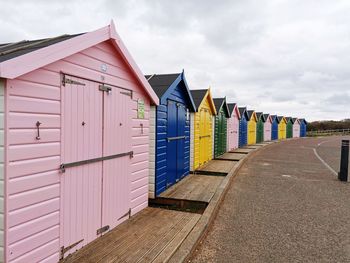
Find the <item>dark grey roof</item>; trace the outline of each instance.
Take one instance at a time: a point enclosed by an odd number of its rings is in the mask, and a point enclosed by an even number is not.
[[[83,34],[77,34],[73,35],[64,35],[56,37],[42,39],[36,40],[31,40],[29,41],[25,40],[17,42],[12,43],[0,44],[0,62],[4,62],[5,61],[37,50],[69,39],[70,39]]]
[[[253,117],[254,110],[248,110],[247,112],[248,116],[248,120],[251,120],[252,115]]]
[[[287,123],[290,121],[292,121],[293,124],[292,118],[290,117],[285,117]]]
[[[278,124],[283,118],[283,116],[277,116]]]
[[[217,113],[219,112],[221,107],[223,104],[225,100],[225,98],[213,98],[213,100]]]
[[[241,116],[246,112],[246,107],[239,107],[239,111]]]
[[[263,114],[263,116],[265,120],[265,122],[266,122],[270,114]]]
[[[293,123],[295,123],[298,118],[292,118]]]
[[[263,122],[265,122],[265,120],[264,116],[262,112],[256,112],[256,115],[258,120],[262,119]]]
[[[307,124],[307,121],[303,118],[299,119],[300,122],[305,122],[303,123]]]
[[[230,111],[231,116],[233,113],[233,111],[236,105],[236,103],[229,103],[227,104]]]
[[[161,98],[168,89],[171,86],[181,73],[176,73],[172,74],[159,74],[149,75],[145,75],[145,77],[148,81],[151,86],[159,98]]]
[[[273,121],[277,120],[278,122],[277,115],[270,115],[272,119],[272,121]]]
[[[198,90],[190,90],[193,100],[197,109],[198,109],[198,108],[202,101],[204,97],[208,90],[209,89],[202,89]]]

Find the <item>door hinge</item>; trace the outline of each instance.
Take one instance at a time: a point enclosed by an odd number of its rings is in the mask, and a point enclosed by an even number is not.
[[[71,249],[76,246],[80,243],[83,242],[84,239],[82,239],[66,247],[62,246],[60,252],[60,260],[64,259],[64,254]]]
[[[112,88],[108,86],[101,84],[103,85],[99,85],[99,90],[101,91],[108,92],[108,93],[112,91]]]
[[[109,230],[111,228],[109,227],[111,226],[107,225],[102,227],[98,229],[97,230],[97,235],[99,235]]]
[[[85,86],[85,83],[84,83],[67,78],[65,75],[63,75],[62,80],[62,85],[65,86],[65,84],[71,84]]]
[[[119,218],[118,217],[118,221],[122,219],[127,216],[130,218],[131,216],[131,208],[129,208],[128,212],[127,212]]]

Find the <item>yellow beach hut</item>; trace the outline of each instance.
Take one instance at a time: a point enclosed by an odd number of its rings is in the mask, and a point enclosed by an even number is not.
[[[210,89],[202,89],[200,90],[191,90],[191,94],[196,107],[196,112],[191,113],[190,150],[190,167],[191,171],[193,171],[213,158],[213,116],[217,115]]]
[[[256,114],[254,110],[249,110],[247,111],[248,117],[248,145],[255,144],[256,142],[256,134],[257,118]]]
[[[287,122],[286,118],[282,116],[278,116],[277,118],[278,124],[278,138],[279,140],[284,139],[286,139],[286,130]]]

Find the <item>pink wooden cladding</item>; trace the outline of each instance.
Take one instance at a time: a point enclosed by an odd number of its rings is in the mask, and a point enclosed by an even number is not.
[[[297,119],[293,125],[293,138],[301,137],[300,136],[300,124],[298,120]]]
[[[57,262],[59,257],[59,250],[63,243],[63,229],[58,226],[61,224],[60,193],[62,175],[57,169],[62,161],[61,156],[57,151],[57,147],[63,149],[61,142],[61,109],[60,71],[73,73],[86,78],[100,80],[103,75],[107,82],[115,85],[120,84],[124,87],[133,90],[131,129],[129,134],[132,138],[132,148],[135,157],[131,159],[131,173],[130,206],[133,215],[148,205],[148,165],[149,99],[132,74],[110,43],[106,42],[80,52],[75,61],[69,62],[70,57],[66,58],[63,63],[56,62],[14,80],[8,80],[6,96],[7,102],[16,101],[14,105],[9,105],[6,115],[8,128],[6,136],[9,145],[8,156],[12,158],[6,162],[7,170],[6,174],[8,182],[6,199],[8,213],[6,217],[8,236],[8,241],[5,249],[8,262],[34,262],[38,261]],[[141,120],[136,118],[137,101],[138,97],[145,101],[145,119]],[[35,124],[37,120],[41,122],[41,140],[37,142]],[[115,67],[124,72],[123,75],[112,75],[108,70]],[[104,62],[107,66],[107,73],[101,73],[100,66]],[[22,156],[20,152],[21,147],[29,150],[28,156]],[[36,145],[43,146],[46,150],[36,154]],[[42,224],[42,218],[50,218],[46,224]],[[86,65],[92,59],[97,63]],[[46,111],[43,105],[48,105],[48,111]],[[143,133],[141,133],[141,122],[143,126]],[[84,56],[90,59],[80,59]],[[113,74],[118,74],[116,69]]]
[[[123,219],[129,218],[123,215],[128,213],[130,206],[131,158],[128,155],[120,158],[103,161],[102,216],[102,226],[109,225],[112,229]],[[104,134],[103,138],[104,142],[104,156],[119,154],[131,151],[131,103],[131,93],[127,91],[112,87],[111,93],[104,93]],[[130,96],[123,94],[124,92],[130,93]]]
[[[94,163],[66,169],[66,172],[61,174],[61,196],[62,212],[61,216],[62,220],[61,225],[63,244],[66,247],[82,239],[85,240],[66,254],[72,252],[95,239],[97,236],[95,231],[101,227],[101,215],[102,171],[102,162]],[[68,84],[62,88],[63,100],[64,105],[63,110],[63,155],[62,157],[63,163],[67,163],[100,157],[102,156],[102,129],[103,101],[102,93],[98,88],[98,84],[90,81],[84,81],[76,78],[68,77],[85,84],[85,86]],[[85,125],[81,125],[84,121]]]
[[[264,127],[264,141],[271,141],[271,133],[272,125],[270,117],[270,115],[266,121],[265,120]]]
[[[234,110],[231,117],[229,118],[228,119],[228,127],[227,136],[228,150],[232,150],[238,148],[238,134],[239,122],[238,117],[235,110]]]

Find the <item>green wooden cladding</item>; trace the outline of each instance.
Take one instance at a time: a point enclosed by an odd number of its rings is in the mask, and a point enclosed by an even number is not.
[[[262,120],[262,117],[260,117],[257,123],[256,138],[256,143],[259,143],[264,141],[264,124]]]
[[[292,138],[293,136],[293,124],[291,120],[290,119],[287,123],[286,130],[286,138]]]
[[[214,146],[215,144],[214,151],[214,156],[217,157],[225,153],[226,151],[227,141],[227,119],[223,108],[222,106],[219,112],[215,117],[215,141]]]

